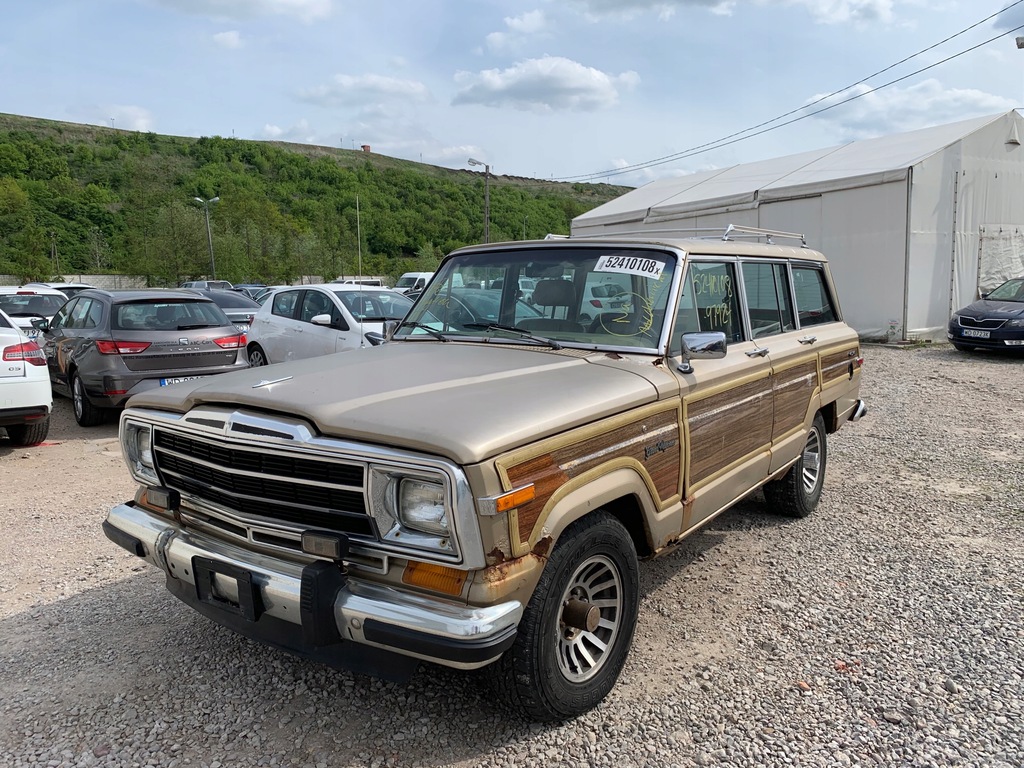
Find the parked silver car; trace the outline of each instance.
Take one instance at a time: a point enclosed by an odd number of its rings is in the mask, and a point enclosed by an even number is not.
[[[250,328],[248,351],[249,363],[254,366],[319,356],[366,346],[374,346],[383,342],[385,321],[403,319],[413,303],[410,299],[391,290],[348,284],[327,284],[299,286],[279,289],[260,307]]]

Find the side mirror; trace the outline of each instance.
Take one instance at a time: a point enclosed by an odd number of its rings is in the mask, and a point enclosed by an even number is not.
[[[33,327],[42,332],[48,331],[49,327],[49,321],[44,318],[34,318],[29,320]]]
[[[310,321],[313,325],[327,326],[331,325],[331,313],[323,313],[312,317]]]
[[[686,374],[694,373],[690,361],[694,359],[720,359],[725,357],[727,350],[726,337],[724,332],[713,332],[683,333],[681,345],[682,349],[681,361],[677,368],[679,372]]]
[[[393,319],[385,321],[383,328],[383,335],[386,340],[390,340],[401,324],[402,320]]]

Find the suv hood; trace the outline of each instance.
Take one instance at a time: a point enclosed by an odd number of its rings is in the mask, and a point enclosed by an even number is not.
[[[471,464],[547,436],[657,400],[659,388],[672,376],[646,356],[641,362],[608,359],[607,353],[559,352],[495,345],[429,342],[398,342],[381,346],[242,371],[156,389],[134,396],[129,407],[148,407],[184,413],[197,405],[239,406],[291,415],[308,420],[324,435],[403,448],[443,456],[462,464]]]

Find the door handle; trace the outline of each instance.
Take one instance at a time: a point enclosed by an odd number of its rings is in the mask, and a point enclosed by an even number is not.
[[[799,339],[798,340],[799,343],[808,345],[812,344],[816,342],[816,336],[806,336]]]
[[[745,353],[749,357],[762,357],[767,356],[769,352],[768,348],[756,348]]]

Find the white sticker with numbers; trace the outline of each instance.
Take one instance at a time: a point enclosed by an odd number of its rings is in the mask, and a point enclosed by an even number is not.
[[[617,273],[635,275],[656,280],[660,279],[665,265],[664,262],[651,258],[638,256],[606,255],[599,258],[595,267],[594,272]]]

